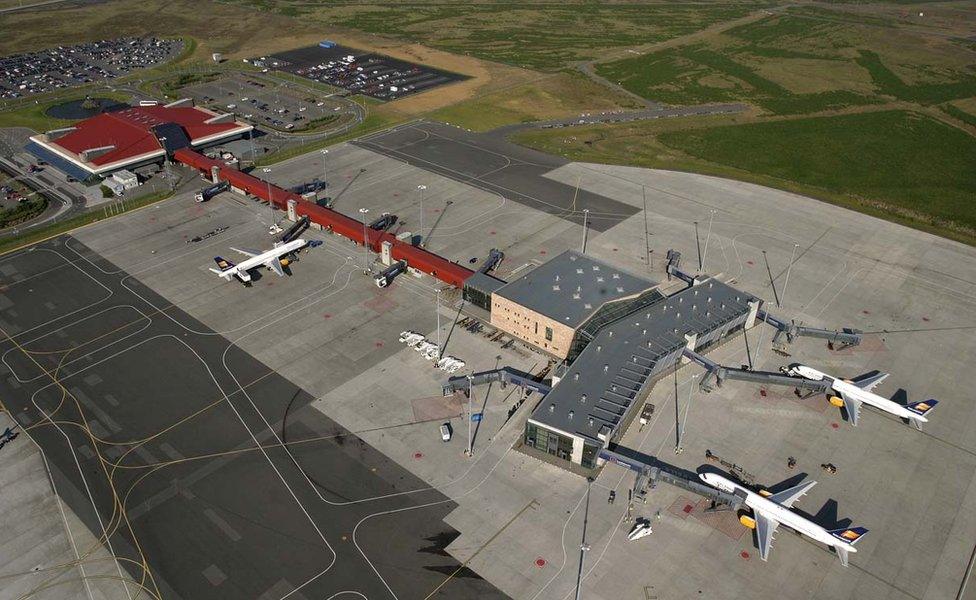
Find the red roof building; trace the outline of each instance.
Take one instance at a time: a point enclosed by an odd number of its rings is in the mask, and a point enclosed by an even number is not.
[[[183,138],[183,145],[188,141],[190,146],[199,146],[239,136],[252,130],[252,126],[235,121],[232,114],[219,114],[204,108],[192,106],[187,100],[164,106],[134,106],[118,111],[103,113],[80,122],[70,127],[30,137],[31,141],[46,150],[91,174],[100,175],[154,161],[165,156],[166,135]],[[172,140],[166,146],[171,146],[177,140]]]

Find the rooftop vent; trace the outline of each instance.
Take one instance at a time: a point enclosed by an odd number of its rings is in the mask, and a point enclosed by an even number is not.
[[[615,279],[619,279],[620,277],[619,273],[613,273],[612,278]]]
[[[558,285],[553,285],[552,287],[553,291],[560,291],[560,286]]]
[[[624,288],[620,286],[618,286],[617,285],[616,290],[618,293],[622,293],[624,292]]]
[[[576,270],[577,274],[583,274],[584,272],[582,268],[577,268]]]
[[[587,398],[587,395],[586,394],[582,394],[580,398],[580,402],[583,403],[585,403]]]
[[[604,372],[607,373],[609,369],[609,364],[605,364],[604,367]]]
[[[711,288],[713,287],[713,282],[709,281],[708,283],[708,287]]]
[[[597,345],[596,348],[598,352],[602,351],[602,345]]]
[[[600,283],[604,282],[604,278],[602,276],[598,276],[597,278],[597,282]]]
[[[574,416],[574,412],[575,411],[571,410],[569,412],[568,410],[568,415],[567,415],[569,420],[572,420]]]
[[[574,374],[574,381],[578,381],[579,379],[579,374],[578,372]]]
[[[595,271],[599,271],[600,269],[599,265],[594,265],[596,264],[592,265],[592,270]]]
[[[591,417],[589,417],[588,420],[588,424],[589,426],[593,426],[594,424],[594,419]]]
[[[555,408],[555,404],[553,403],[552,402],[549,406],[549,412],[552,413],[554,412]]]

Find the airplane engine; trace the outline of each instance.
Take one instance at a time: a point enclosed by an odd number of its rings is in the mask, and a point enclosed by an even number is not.
[[[842,398],[834,395],[828,396],[828,400],[831,405],[839,408],[844,406],[844,402]]]
[[[286,267],[290,265],[292,261],[290,261],[292,260],[287,258],[283,258],[279,260],[282,267]]]
[[[772,494],[772,493],[765,489],[760,489],[758,493],[763,497],[767,498],[773,495]]]
[[[739,515],[739,522],[745,527],[751,529],[756,529],[756,522],[754,518],[746,514]]]

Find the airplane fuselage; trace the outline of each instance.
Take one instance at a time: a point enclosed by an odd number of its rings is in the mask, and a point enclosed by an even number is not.
[[[924,423],[929,421],[926,417],[915,413],[909,410],[902,405],[869,391],[862,389],[851,382],[836,378],[804,365],[796,365],[791,369],[795,374],[810,380],[823,381],[829,384],[832,391],[840,395],[846,395],[859,401],[901,418],[915,420]]]
[[[839,548],[851,552],[857,552],[854,547],[835,538],[827,530],[787,508],[760,495],[716,473],[705,473],[700,475],[701,479],[711,486],[730,493],[740,492],[745,494],[745,505],[756,514],[760,514],[812,539],[832,547]]]
[[[280,260],[284,257],[300,249],[305,246],[307,242],[303,239],[297,239],[292,241],[279,245],[267,251],[249,258],[219,273],[220,276],[228,280],[232,277],[237,277],[243,282],[249,282],[251,278],[249,271],[256,268],[267,265],[270,260]]]

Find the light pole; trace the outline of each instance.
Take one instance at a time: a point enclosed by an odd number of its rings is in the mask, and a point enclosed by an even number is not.
[[[794,243],[790,261],[789,265],[787,270],[786,279],[784,283],[782,303],[785,307],[785,299],[791,271],[795,257],[796,251],[799,245],[800,244]]]
[[[272,195],[270,178],[271,168],[263,168],[262,172],[266,174],[266,180],[268,188],[268,198],[269,208],[271,220],[271,228],[273,229],[275,224],[274,209],[272,198]]]
[[[435,309],[437,321],[437,340],[438,352],[437,356],[439,361],[442,357],[441,334],[441,328],[439,308],[440,304],[440,298],[441,290],[439,287],[436,291],[436,309]]]
[[[472,407],[473,385],[473,374],[469,374],[467,377],[469,383],[468,398],[468,438],[466,454],[470,458],[472,454]]]
[[[321,152],[323,159],[323,182],[321,187],[327,192],[327,160],[328,150],[324,148]],[[318,199],[318,193],[316,193],[316,199]]]
[[[420,193],[420,222],[419,229],[420,241],[420,245],[423,246],[424,244],[423,229],[423,217],[424,213],[423,208],[424,193],[427,188],[428,187],[422,184],[417,186],[417,188]]]
[[[587,231],[588,217],[589,209],[583,209],[584,216],[583,227],[583,232],[581,249],[581,253],[585,255],[587,236]]]
[[[702,267],[701,269],[704,273],[707,253],[712,227],[713,218],[716,212],[713,208],[710,212],[709,222],[704,249],[702,255]]]
[[[366,208],[360,208],[359,211],[362,215],[363,229],[364,260],[364,274],[369,275],[368,257],[369,249],[367,235],[366,214],[370,211]]]
[[[584,519],[582,531],[582,537],[580,547],[580,554],[575,596],[576,600],[580,600],[581,596],[581,581],[583,569],[585,553],[590,549],[586,542],[586,531],[588,519],[588,511],[591,486],[593,481],[593,477],[587,477],[587,483],[586,502],[585,506]]]

